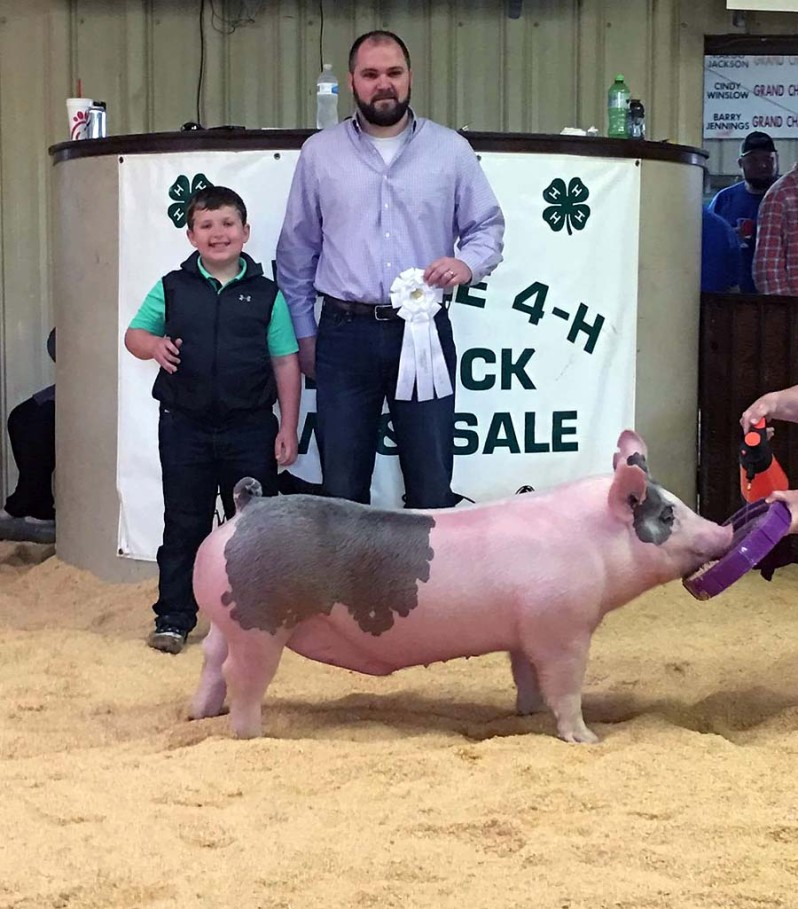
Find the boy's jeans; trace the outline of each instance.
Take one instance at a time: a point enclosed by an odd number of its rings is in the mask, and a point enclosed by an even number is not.
[[[422,402],[394,400],[404,327],[404,320],[378,321],[370,316],[348,315],[325,305],[321,314],[316,352],[318,431],[324,490],[328,495],[368,504],[383,402],[387,400],[405,486],[405,508],[437,508],[453,506],[460,499],[451,492],[453,462],[454,395]],[[456,352],[448,313],[442,309],[435,318],[442,349],[454,387],[455,382]]]
[[[252,476],[261,483],[265,497],[277,495],[277,471],[274,449],[278,421],[270,410],[236,414],[222,422],[210,423],[162,406],[159,423],[159,449],[162,472],[164,503],[164,535],[157,554],[159,570],[159,597],[153,608],[158,626],[168,626],[184,632],[192,631],[196,623],[197,606],[192,589],[193,562],[200,544],[212,529],[218,488],[226,515],[229,519],[235,511],[232,493],[235,484],[245,476]]]

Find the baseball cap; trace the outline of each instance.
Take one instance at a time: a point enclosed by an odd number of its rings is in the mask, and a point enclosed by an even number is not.
[[[744,156],[753,151],[758,151],[775,152],[776,150],[773,141],[769,135],[760,131],[753,131],[746,136],[742,142],[740,148],[740,156]]]

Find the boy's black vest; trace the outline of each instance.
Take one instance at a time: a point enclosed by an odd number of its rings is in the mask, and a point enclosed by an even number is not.
[[[195,415],[213,419],[224,418],[233,412],[270,409],[276,400],[276,389],[267,342],[268,329],[278,288],[275,283],[264,276],[262,267],[245,254],[241,254],[247,266],[244,278],[226,285],[219,293],[198,268],[199,253],[195,252],[179,269],[171,272],[162,279],[165,298],[165,334],[173,340],[182,339],[179,355],[181,361],[175,374],[160,370],[153,387],[152,395],[164,405]]]

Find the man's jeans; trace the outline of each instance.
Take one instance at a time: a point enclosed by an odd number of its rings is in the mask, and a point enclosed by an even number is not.
[[[269,410],[237,414],[222,423],[209,423],[161,406],[159,426],[159,448],[162,472],[164,504],[164,535],[157,556],[159,571],[159,597],[153,608],[159,625],[167,625],[186,632],[191,631],[196,623],[197,606],[192,589],[193,562],[200,544],[212,529],[218,488],[226,517],[234,515],[233,487],[242,477],[252,476],[262,484],[264,495],[277,495],[277,472],[274,448],[277,429],[277,418]]]
[[[387,399],[405,487],[405,508],[439,508],[453,506],[460,499],[451,492],[453,460],[454,395],[421,402],[415,400],[396,401],[395,393],[405,321],[378,321],[371,316],[349,315],[325,304],[321,314],[316,351],[316,366],[318,433],[324,488],[326,494],[368,504],[383,402]],[[456,352],[448,313],[443,309],[434,317],[453,388],[455,383]]]

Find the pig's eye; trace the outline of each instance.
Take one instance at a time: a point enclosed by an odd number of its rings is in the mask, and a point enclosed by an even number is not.
[[[671,505],[667,505],[669,506],[664,507],[661,513],[660,518],[662,522],[668,526],[672,526],[675,520],[674,507]]]

